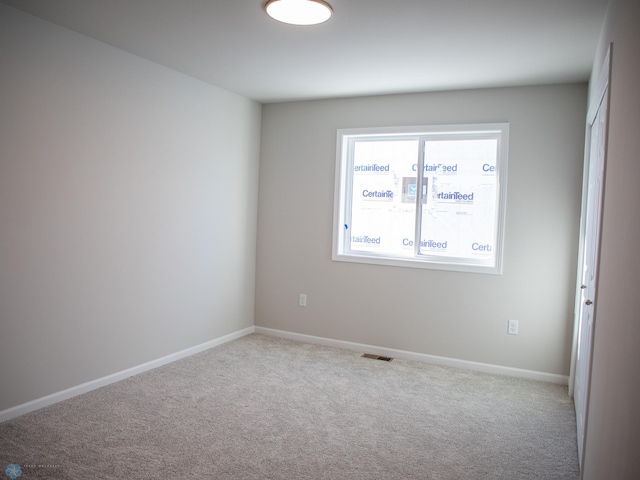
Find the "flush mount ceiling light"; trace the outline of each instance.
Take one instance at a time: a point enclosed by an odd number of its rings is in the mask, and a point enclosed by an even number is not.
[[[269,0],[264,7],[268,15],[278,21],[289,24],[300,25],[313,25],[325,22],[332,16],[332,9],[330,5],[322,0]]]

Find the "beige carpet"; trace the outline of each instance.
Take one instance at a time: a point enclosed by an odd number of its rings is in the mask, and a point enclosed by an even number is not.
[[[20,465],[23,479],[284,479],[335,480],[466,479],[473,480],[578,479],[574,410],[565,386],[429,365],[400,359],[387,362],[362,358],[357,353],[252,334],[219,347],[24,416],[0,425],[0,469],[10,464]]]

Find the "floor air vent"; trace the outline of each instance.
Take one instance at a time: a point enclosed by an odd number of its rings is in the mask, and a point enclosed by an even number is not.
[[[385,361],[389,362],[393,360],[393,358],[391,357],[382,356],[373,354],[366,354],[366,353],[362,355],[362,357],[372,359]]]

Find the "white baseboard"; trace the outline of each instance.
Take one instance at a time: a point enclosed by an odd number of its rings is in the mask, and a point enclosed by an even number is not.
[[[25,414],[54,404],[127,378],[181,359],[215,347],[249,334],[254,333],[254,327],[249,327],[206,342],[169,355],[119,372],[72,387],[7,409],[0,412],[0,423]]]
[[[427,363],[448,366],[489,373],[505,375],[549,382],[568,386],[568,376],[515,368],[469,361],[357,343],[255,326],[246,328],[195,346],[137,366],[51,394],[5,410],[0,411],[0,423],[36,410],[40,409],[130,377],[215,347],[255,332],[261,334],[321,345],[380,355],[419,361]]]
[[[263,334],[293,340],[316,344],[324,346],[334,347],[378,355],[419,361],[432,364],[454,367],[483,372],[537,380],[564,385],[568,385],[569,376],[561,375],[476,362],[394,349],[314,336],[255,326],[255,333]]]

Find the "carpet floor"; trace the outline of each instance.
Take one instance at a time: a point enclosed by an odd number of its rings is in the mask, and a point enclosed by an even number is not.
[[[578,479],[575,412],[565,386],[396,359],[390,362],[362,358],[359,353],[254,334],[0,424],[0,468],[19,464],[23,479],[150,479],[397,480],[408,479],[479,480]]]

